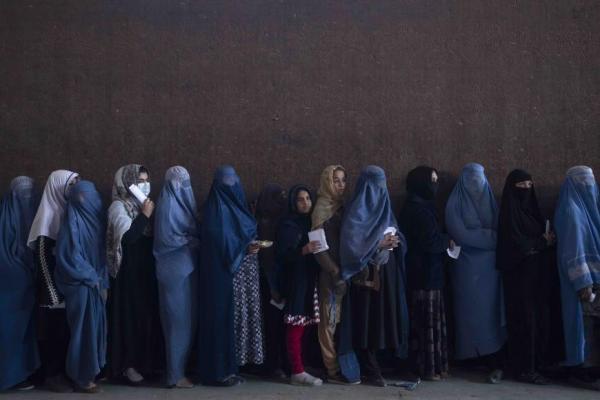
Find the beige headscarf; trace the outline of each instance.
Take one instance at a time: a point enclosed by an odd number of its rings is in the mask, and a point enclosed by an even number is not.
[[[343,204],[343,198],[337,194],[333,183],[334,173],[337,170],[346,171],[341,165],[331,165],[326,167],[321,174],[317,201],[312,213],[312,229],[315,229],[319,228],[341,208]]]

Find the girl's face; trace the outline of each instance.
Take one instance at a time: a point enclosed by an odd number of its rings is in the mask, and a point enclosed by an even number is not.
[[[296,198],[296,208],[299,214],[306,214],[310,213],[312,206],[312,202],[310,196],[308,192],[304,190],[300,190],[297,195]]]
[[[334,171],[333,176],[333,185],[336,192],[338,196],[342,196],[344,192],[346,185],[346,176],[344,171],[339,169]]]

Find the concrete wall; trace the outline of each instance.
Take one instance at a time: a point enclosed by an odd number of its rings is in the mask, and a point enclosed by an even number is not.
[[[269,180],[286,185],[302,181],[316,186],[321,168],[330,163],[343,163],[355,180],[361,166],[374,162],[387,170],[394,199],[402,196],[406,171],[421,163],[431,164],[444,172],[446,193],[462,165],[473,160],[485,164],[496,193],[501,191],[505,175],[515,166],[531,170],[544,200],[550,204],[569,166],[582,163],[600,169],[600,3],[595,1],[503,1],[383,0],[359,1],[289,0],[270,1],[252,0],[224,1],[161,0],[61,1],[1,0],[0,9],[0,183],[4,189],[13,175],[28,174],[43,181],[52,169],[71,168],[94,180],[107,195],[115,169],[127,162],[143,162],[154,175],[155,196],[166,167],[179,163],[190,169],[199,198],[207,192],[214,169],[223,162],[236,165],[250,196]]]

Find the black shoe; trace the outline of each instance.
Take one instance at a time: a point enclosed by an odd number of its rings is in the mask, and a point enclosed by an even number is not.
[[[528,373],[523,373],[517,376],[517,381],[533,384],[540,385],[550,385],[551,383],[552,382],[545,377],[537,372],[530,372]]]
[[[333,376],[328,376],[327,378],[327,382],[332,384],[347,385],[357,385],[361,383],[360,379],[355,381],[350,381],[343,376],[338,374],[339,375]]]
[[[60,376],[51,377],[46,379],[44,386],[49,390],[56,393],[73,393],[73,388],[69,381],[63,376],[59,375]]]
[[[245,382],[245,381],[242,377],[235,375],[228,378],[223,381],[216,381],[206,385],[210,386],[225,387],[230,387],[239,385]]]
[[[374,375],[372,376],[366,376],[362,382],[364,384],[379,387],[386,387],[387,385],[385,379],[380,375]]]
[[[95,385],[88,387],[83,387],[76,385],[74,390],[76,393],[93,394],[102,393],[102,389],[97,385]]]

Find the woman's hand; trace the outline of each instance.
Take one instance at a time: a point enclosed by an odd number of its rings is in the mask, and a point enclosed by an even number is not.
[[[449,241],[449,245],[448,247],[450,251],[454,251],[455,246],[456,248],[456,242],[455,244],[454,240],[450,239]]]
[[[554,245],[556,242],[556,237],[555,233],[551,231],[552,232],[544,233],[543,236],[546,241],[547,245],[550,246]]]
[[[578,293],[579,297],[582,302],[590,302],[590,299],[591,301],[593,291],[592,290],[592,286],[588,286],[579,290]]]
[[[311,241],[306,244],[302,249],[302,255],[314,254],[315,253],[321,249],[321,245],[319,241]]]
[[[155,206],[154,202],[151,199],[147,198],[144,202],[142,206],[142,213],[148,218],[150,218],[153,213]]]
[[[259,252],[260,248],[259,244],[256,242],[252,242],[248,247],[248,254],[256,254]]]
[[[385,235],[383,240],[381,241],[380,242],[378,247],[381,249],[394,250],[392,249],[398,247],[399,243],[399,237],[390,233],[386,235]]]

